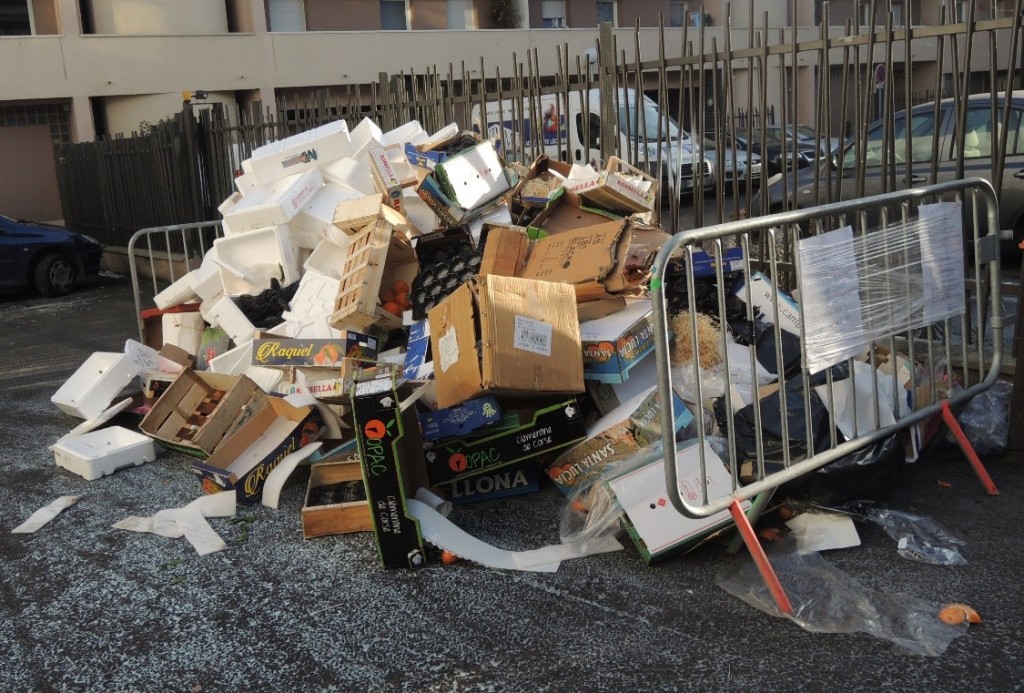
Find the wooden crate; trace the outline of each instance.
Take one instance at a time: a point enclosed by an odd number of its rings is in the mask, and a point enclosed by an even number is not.
[[[339,289],[330,323],[337,329],[351,329],[364,331],[375,325],[387,330],[396,329],[402,327],[402,317],[384,310],[380,300],[381,290],[390,288],[394,280],[401,279],[410,284],[417,273],[416,256],[411,244],[402,232],[395,232],[395,227],[382,217],[378,218],[351,238],[348,256],[342,268]]]
[[[303,534],[306,539],[322,536],[355,532],[374,531],[367,500],[335,503],[324,505],[310,505],[316,494],[318,489],[340,483],[358,481],[361,485],[363,480],[358,454],[354,452],[347,459],[327,460],[311,465],[305,505],[301,511]]]

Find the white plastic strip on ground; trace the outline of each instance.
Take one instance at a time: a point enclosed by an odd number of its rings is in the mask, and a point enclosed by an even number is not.
[[[492,568],[541,572],[556,572],[561,561],[606,552],[622,550],[622,546],[613,536],[603,536],[589,541],[551,545],[539,549],[524,551],[509,551],[497,548],[471,536],[426,504],[414,499],[407,499],[407,506],[411,514],[419,523],[424,538],[432,544],[467,560]]]
[[[65,509],[77,503],[83,496],[62,496],[34,512],[26,521],[12,530],[12,533],[34,533],[39,529],[47,524]]]
[[[207,555],[224,549],[227,545],[205,519],[211,517],[234,517],[236,510],[236,492],[232,490],[200,497],[185,506],[161,510],[151,517],[130,516],[114,524],[114,528],[138,532],[151,533],[170,538],[177,538],[184,536],[196,550],[199,555]]]
[[[273,509],[278,509],[281,492],[285,483],[297,466],[308,458],[322,446],[322,442],[316,442],[307,445],[283,458],[265,479],[262,497],[262,504]]]

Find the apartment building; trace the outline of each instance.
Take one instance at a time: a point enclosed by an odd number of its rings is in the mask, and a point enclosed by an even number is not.
[[[51,143],[84,141],[131,132],[180,110],[183,91],[202,89],[211,101],[233,104],[272,103],[275,98],[376,82],[381,73],[394,74],[431,67],[479,76],[480,62],[507,75],[535,48],[542,72],[556,70],[557,48],[565,45],[571,57],[592,55],[600,22],[612,22],[622,48],[632,50],[636,25],[643,56],[656,57],[659,16],[669,28],[690,26],[721,42],[726,30],[735,31],[737,46],[747,41],[749,25],[778,34],[795,23],[813,37],[825,6],[821,1],[792,3],[788,0],[543,0],[0,0],[0,64],[8,68],[0,71],[0,167],[13,174],[0,179],[0,214],[45,220],[60,216]],[[896,24],[939,22],[940,3],[923,0],[892,0],[891,10]],[[854,0],[831,0],[828,23],[884,24],[883,18],[866,16],[873,3]],[[977,12],[991,17],[1006,11],[1012,0],[977,0]],[[798,65],[793,79],[811,82],[819,78],[814,66]],[[950,12],[965,13],[967,2],[951,2]]]

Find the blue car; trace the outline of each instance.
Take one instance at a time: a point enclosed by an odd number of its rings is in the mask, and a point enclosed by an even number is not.
[[[80,277],[98,274],[104,247],[94,238],[60,227],[15,220],[0,214],[0,289],[19,289],[33,287],[44,296],[61,296],[71,291]]]

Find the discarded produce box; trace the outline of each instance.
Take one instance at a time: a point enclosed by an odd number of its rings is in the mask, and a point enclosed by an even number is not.
[[[414,497],[416,490],[427,485],[423,461],[423,448],[415,413],[411,406],[403,411],[400,404],[400,392],[391,378],[379,378],[356,384],[352,398],[358,448],[379,558],[384,568],[419,568],[425,564],[424,544],[418,522],[408,512],[407,499]]]
[[[546,205],[556,190],[563,186],[571,170],[571,164],[552,159],[546,155],[542,154],[535,159],[525,176],[519,180],[513,190],[513,198],[518,200],[525,205]]]
[[[586,431],[580,407],[575,398],[570,398],[533,408],[505,409],[502,422],[480,434],[458,438],[443,439],[431,445],[426,452],[427,472],[431,484],[441,484],[462,479],[544,455],[548,455],[586,439]]]
[[[621,219],[620,215],[604,210],[585,206],[578,195],[562,187],[552,193],[545,207],[528,223],[527,230],[530,238],[534,240],[569,231],[575,231]]]
[[[684,516],[676,510],[669,499],[665,483],[664,460],[659,460],[623,474],[606,482],[607,489],[624,512],[623,523],[630,537],[647,563],[692,545],[697,541],[732,523],[729,511],[722,511],[706,518],[695,519]],[[701,502],[701,477],[699,447],[694,443],[677,452],[678,477],[680,488],[684,489],[690,501],[696,504]],[[731,493],[731,481],[727,470],[708,442],[705,445],[708,498],[712,500]],[[750,501],[742,501],[741,506],[746,512],[750,507]]]
[[[169,448],[200,459],[208,457],[219,444],[264,407],[269,397],[248,377],[195,371],[188,369],[183,371],[164,392],[140,423],[140,430]]]
[[[163,344],[163,316],[168,313],[187,312],[198,312],[200,308],[200,303],[184,303],[163,309],[157,308],[144,309],[139,313],[142,326],[142,343],[155,349],[159,349]]]
[[[78,435],[72,435],[61,440],[53,446],[53,450],[56,464],[90,481],[95,480],[123,468],[140,465],[156,458],[155,447],[152,439],[144,435],[120,426],[113,426]]]
[[[484,396],[453,407],[420,414],[420,423],[424,440],[432,441],[447,437],[464,436],[484,427],[502,421],[501,407],[493,396]]]
[[[373,531],[373,525],[366,496],[359,456],[353,452],[340,459],[328,459],[311,464],[305,504],[301,512],[303,535],[306,539],[329,535]]]
[[[369,152],[370,169],[376,189],[381,193],[385,204],[399,212],[403,212],[403,183],[399,176],[394,164],[389,158],[387,152],[384,148],[373,148]]]
[[[233,231],[237,233],[288,223],[325,183],[317,168],[311,168],[305,172],[283,178],[247,192],[232,208],[225,210],[223,218]]]
[[[540,487],[540,477],[538,463],[534,460],[526,460],[488,473],[479,474],[439,486],[446,496],[454,505],[458,505],[495,500],[536,492]]]
[[[430,339],[429,324],[427,320],[420,320],[409,326],[405,360],[403,368],[403,377],[408,380],[421,380],[430,376],[433,372],[433,364],[427,357],[430,345]]]
[[[257,339],[253,341],[252,364],[262,366],[285,367],[293,366],[333,368],[343,366],[347,359],[367,360],[372,361],[378,357],[377,338],[354,331],[346,331],[338,340],[312,339],[288,339],[266,338]]]
[[[518,276],[525,266],[529,250],[529,238],[524,228],[489,224],[484,224],[481,235],[481,245],[483,250],[479,273],[483,275]]]
[[[67,414],[87,420],[96,418],[109,407],[115,396],[139,374],[139,366],[124,353],[108,352],[95,352],[87,358],[51,397],[51,402]]]
[[[407,293],[417,272],[416,256],[408,240],[401,234],[394,232],[391,224],[379,217],[377,222],[351,238],[350,252],[342,271],[342,277],[330,322],[331,326],[339,330],[352,329],[364,331],[373,324],[385,329],[395,329],[402,326],[401,310],[397,313],[385,308],[382,293],[393,291],[396,286],[404,287]]]
[[[340,119],[280,140],[268,143],[253,150],[249,165],[260,184],[265,185],[286,176],[293,175],[315,167],[320,162],[328,162],[353,154],[345,119]]]
[[[583,358],[584,378],[609,383],[623,382],[629,378],[630,371],[645,357],[653,352],[655,339],[652,302],[648,299],[629,301],[624,309],[601,318],[581,323],[580,327]]]
[[[216,493],[235,489],[238,503],[250,505],[260,500],[267,475],[288,455],[317,440],[323,434],[323,421],[317,409],[308,406],[296,407],[279,397],[266,396],[264,406],[224,439],[207,459],[192,461],[192,470],[201,480],[203,490],[207,493]]]
[[[593,205],[609,210],[629,212],[645,212],[654,210],[657,202],[658,181],[619,158],[613,156],[608,159],[607,167],[595,177],[583,180],[571,180],[565,185],[569,190],[581,196]]]
[[[428,313],[439,408],[451,407],[481,393],[506,394],[578,393],[584,390],[579,328],[573,287],[565,284],[508,277],[482,275],[461,286]]]
[[[379,216],[382,203],[380,195],[371,195],[343,201],[335,207],[332,226],[347,236],[354,235],[376,220]]]
[[[762,313],[766,322],[775,323],[775,295],[779,296],[778,311],[779,327],[796,336],[800,336],[800,309],[794,300],[784,292],[776,290],[769,278],[761,272],[755,272],[749,277],[750,289],[750,297],[754,307]],[[744,303],[747,299],[747,286],[742,282],[737,282],[735,293]]]
[[[586,487],[602,475],[607,467],[619,461],[627,459],[641,449],[661,442],[661,399],[657,386],[652,386],[622,404],[587,428],[588,436],[585,441],[561,453],[547,468],[548,475],[563,493],[570,494],[574,489]],[[673,392],[676,432],[693,421],[693,416],[682,400]]]
[[[484,141],[436,164],[434,173],[445,195],[464,210],[474,209],[494,199],[511,188],[504,172],[504,166],[491,141]]]

